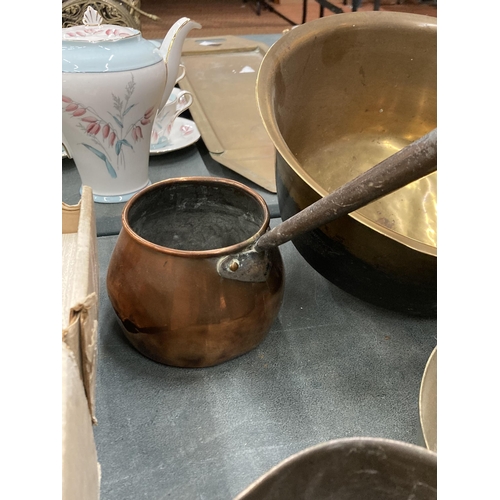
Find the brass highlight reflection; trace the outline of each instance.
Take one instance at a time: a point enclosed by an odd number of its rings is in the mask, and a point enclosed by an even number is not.
[[[387,138],[375,136],[348,136],[314,151],[304,151],[304,157],[297,157],[305,171],[327,192],[331,192],[396,152],[411,142],[403,139]],[[432,246],[437,246],[437,173],[432,174],[372,203],[357,211],[369,220],[401,235]]]

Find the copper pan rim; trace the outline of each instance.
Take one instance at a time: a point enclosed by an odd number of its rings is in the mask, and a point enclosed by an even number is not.
[[[152,250],[174,256],[188,258],[209,258],[222,256],[240,252],[254,243],[261,235],[265,233],[269,225],[270,219],[269,211],[266,203],[262,196],[250,188],[239,182],[229,179],[214,177],[192,176],[194,177],[180,177],[163,180],[152,184],[135,194],[127,203],[122,213],[122,226],[124,231],[136,242]],[[177,184],[180,183],[190,183],[209,184],[223,186],[229,186],[245,192],[256,201],[262,210],[263,218],[263,222],[258,230],[253,236],[234,245],[210,250],[197,251],[179,250],[159,245],[151,242],[141,237],[133,230],[128,222],[128,217],[129,211],[133,204],[141,197],[146,195],[151,191],[155,190],[162,186]]]
[[[301,166],[288,146],[281,133],[272,108],[272,83],[274,70],[292,49],[293,45],[317,37],[318,27],[325,31],[352,25],[362,26],[364,24],[369,25],[376,20],[377,26],[425,28],[437,29],[437,18],[418,14],[396,12],[368,11],[345,13],[341,15],[324,17],[295,27],[278,40],[265,55],[258,72],[255,90],[258,109],[265,128],[277,151],[300,179],[322,198],[330,194],[308,174]],[[419,252],[430,256],[437,257],[437,247],[422,242],[397,232],[370,219],[357,211],[353,211],[346,216],[399,243]]]

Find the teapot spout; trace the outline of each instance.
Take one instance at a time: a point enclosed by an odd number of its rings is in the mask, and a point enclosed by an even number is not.
[[[166,85],[159,109],[161,110],[167,101],[173,89],[176,82],[182,51],[183,44],[189,32],[194,28],[199,29],[202,27],[200,24],[184,16],[173,24],[166,35],[159,49],[160,54],[163,58],[165,62],[167,70],[167,80]]]

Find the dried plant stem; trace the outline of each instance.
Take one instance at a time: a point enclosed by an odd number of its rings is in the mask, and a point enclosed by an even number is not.
[[[140,14],[149,18],[155,21],[157,21],[161,20],[158,16],[151,14],[148,13],[140,9],[134,5],[128,0],[120,0],[121,2],[125,4],[132,9],[136,11]]]

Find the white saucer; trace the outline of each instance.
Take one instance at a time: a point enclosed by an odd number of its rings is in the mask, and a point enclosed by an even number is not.
[[[160,137],[156,143],[150,145],[150,155],[157,155],[181,149],[195,143],[200,138],[200,134],[195,123],[191,120],[180,117],[179,116],[174,122],[172,130],[169,139],[165,137]],[[175,86],[171,93],[176,96],[182,90],[176,87]],[[66,151],[62,146],[62,159],[68,158]]]
[[[181,149],[193,144],[200,138],[200,133],[194,121],[181,117],[175,119],[170,135],[168,139],[164,136],[161,136],[155,144],[151,144],[150,149],[150,154],[153,155],[163,154],[169,152]]]

